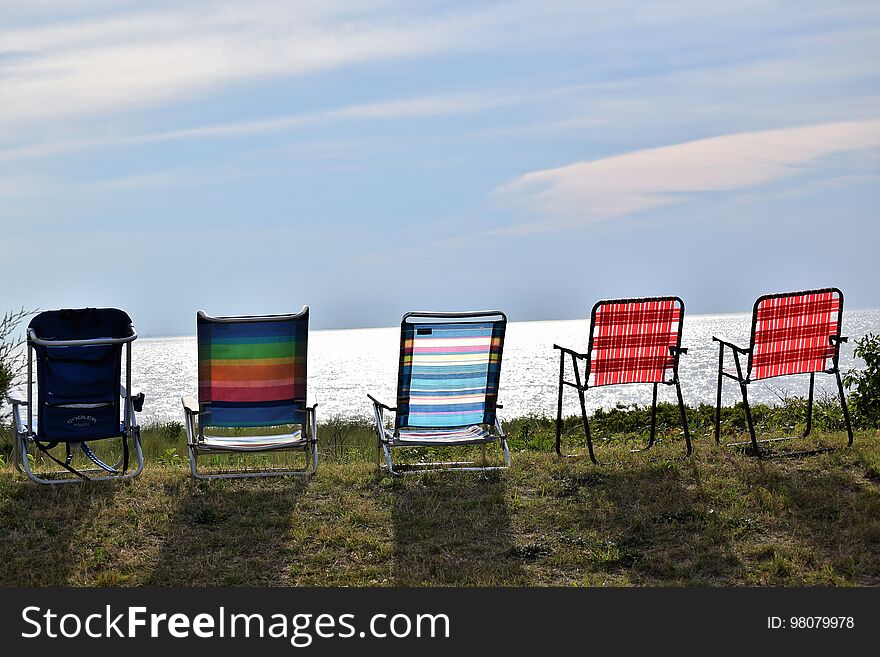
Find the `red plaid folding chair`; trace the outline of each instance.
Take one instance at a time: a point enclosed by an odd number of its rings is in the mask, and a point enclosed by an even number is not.
[[[659,385],[675,385],[688,454],[692,451],[688,426],[678,374],[679,356],[688,350],[680,346],[685,305],[679,297],[653,297],[598,301],[592,309],[589,345],[585,354],[554,344],[554,349],[560,350],[560,362],[556,430],[556,452],[561,455],[562,404],[565,385],[571,387],[578,392],[585,436],[591,460],[596,464],[585,403],[585,393],[589,388],[608,385],[635,383],[653,383],[653,394],[650,437],[644,450],[650,449],[655,441],[657,393]],[[574,381],[566,380],[566,355],[570,358]],[[583,379],[580,373],[580,362],[585,364]]]
[[[839,345],[849,339],[840,336],[844,296],[838,288],[821,289],[760,296],[755,303],[752,318],[750,346],[746,349],[713,335],[713,341],[719,342],[719,357],[715,422],[715,441],[720,444],[720,417],[722,386],[725,377],[739,382],[752,448],[760,455],[759,442],[770,442],[788,439],[780,438],[757,441],[746,388],[751,382],[785,375],[810,374],[805,437],[811,433],[814,381],[816,373],[835,374],[848,435],[848,445],[853,444],[853,433],[839,369]],[[731,352],[734,358],[735,370],[724,369],[725,347]],[[744,368],[739,356],[748,357]],[[749,443],[731,443],[727,446],[735,446]]]

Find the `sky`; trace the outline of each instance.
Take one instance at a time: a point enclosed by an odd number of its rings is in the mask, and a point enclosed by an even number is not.
[[[199,308],[213,315],[284,313],[309,304],[313,328],[393,326],[406,310],[502,309],[513,320],[584,318],[598,298],[678,294],[690,313],[747,312],[759,294],[836,285],[844,290],[847,308],[880,308],[880,2],[636,2],[321,0],[224,2],[80,0],[0,0],[0,309],[116,306],[128,311],[142,335],[193,334]]]

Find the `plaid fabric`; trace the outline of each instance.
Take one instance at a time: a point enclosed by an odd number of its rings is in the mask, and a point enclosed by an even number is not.
[[[198,315],[199,393],[201,426],[250,427],[300,423],[305,421],[308,327],[308,311],[298,317],[280,319],[221,321]]]
[[[405,321],[402,327],[396,422],[396,430],[403,427],[448,428],[494,422],[499,382],[502,351],[506,320],[492,321],[473,321],[458,318],[453,322],[412,323]]]
[[[589,386],[598,386],[626,383],[663,382],[667,371],[675,367],[676,357],[669,349],[680,344],[683,308],[679,299],[670,298],[653,300],[639,299],[599,302],[595,308],[591,334]]]
[[[827,369],[827,360],[835,355],[837,347],[831,343],[830,337],[839,335],[839,322],[842,309],[842,297],[837,290],[816,290],[783,295],[775,295],[760,298],[756,304],[753,322],[752,351],[749,379],[756,380],[784,375],[822,371]]]

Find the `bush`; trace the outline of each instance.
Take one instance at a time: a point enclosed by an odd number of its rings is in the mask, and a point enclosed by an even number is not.
[[[851,390],[849,399],[856,425],[866,427],[880,427],[880,336],[869,333],[855,342],[854,356],[864,360],[866,365],[863,370],[852,369],[847,372],[844,378],[844,382],[847,388]]]
[[[26,365],[24,355],[20,349],[24,342],[23,338],[16,336],[17,328],[21,321],[35,311],[26,311],[22,308],[18,311],[8,311],[0,319],[0,403],[5,402],[7,395],[15,383],[18,376]]]

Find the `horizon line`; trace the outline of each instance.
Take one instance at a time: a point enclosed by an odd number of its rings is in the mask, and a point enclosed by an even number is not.
[[[396,325],[356,326],[345,326],[314,328],[310,327],[309,331],[335,331],[358,330],[373,330],[397,328],[400,326]],[[566,318],[508,320],[508,324],[578,321],[589,321],[589,315],[581,317]],[[145,339],[176,338],[188,338],[196,336],[194,331],[193,333],[163,334],[147,334],[139,333],[137,337]],[[750,315],[752,310],[732,312],[687,313],[685,317],[708,317],[730,315]],[[876,308],[867,307],[848,308],[845,312],[861,312],[880,311],[880,307]]]

